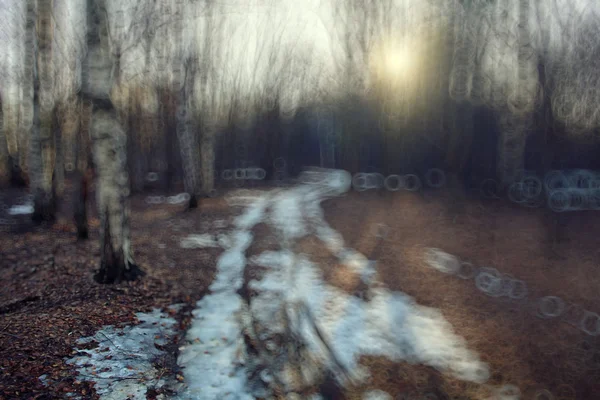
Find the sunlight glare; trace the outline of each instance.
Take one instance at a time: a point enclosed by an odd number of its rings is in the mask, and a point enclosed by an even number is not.
[[[406,47],[390,50],[386,56],[386,66],[389,72],[393,75],[405,74],[409,73],[412,69],[414,61],[411,55]]]
[[[417,67],[419,55],[416,47],[410,43],[387,43],[380,47],[374,54],[372,67],[379,80],[392,84],[411,85],[411,81],[418,75]]]

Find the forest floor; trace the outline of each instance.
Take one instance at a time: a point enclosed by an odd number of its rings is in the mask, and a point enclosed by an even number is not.
[[[394,396],[411,393],[417,398],[491,399],[493,389],[509,383],[517,386],[525,399],[567,399],[595,399],[600,391],[600,341],[568,323],[565,318],[544,319],[536,317],[536,299],[554,295],[573,305],[571,314],[585,311],[600,312],[599,236],[600,214],[584,212],[558,214],[542,209],[523,208],[501,201],[482,200],[455,190],[447,189],[418,193],[350,193],[323,203],[327,223],[342,235],[348,245],[377,262],[377,274],[390,290],[401,291],[414,298],[418,304],[439,309],[458,335],[490,365],[491,377],[488,385],[460,382],[429,367],[392,362],[382,357],[363,357],[362,363],[369,366],[374,377],[360,389],[380,389]],[[65,359],[72,358],[77,339],[90,336],[106,325],[124,326],[136,323],[136,313],[183,303],[183,309],[168,312],[177,320],[179,335],[173,338],[172,355],[160,367],[177,374],[176,347],[190,321],[190,311],[203,296],[214,277],[221,248],[181,249],[180,240],[191,234],[226,232],[234,212],[223,198],[206,199],[198,210],[186,212],[183,205],[146,204],[146,194],[132,197],[131,233],[136,263],[148,274],[138,281],[112,285],[98,285],[91,277],[99,262],[98,220],[92,212],[90,241],[77,241],[68,200],[60,209],[57,223],[33,227],[28,215],[8,216],[3,208],[2,218],[16,221],[14,225],[0,224],[0,399],[56,399],[76,395],[85,399],[97,398],[92,383],[85,381]],[[428,268],[423,257],[427,247],[436,247],[478,266],[488,266],[527,283],[527,301],[488,296],[476,288],[474,279],[462,279]],[[328,283],[351,293],[357,284],[318,242],[309,236],[298,243],[298,248],[320,264]],[[26,192],[18,188],[3,192],[0,201],[8,206],[20,203]],[[269,240],[256,241],[248,250],[249,256],[269,248]],[[375,230],[383,223],[388,231],[382,246],[377,248]],[[353,389],[343,395],[350,399],[360,398]],[[260,238],[261,225],[252,232]],[[68,185],[65,198],[70,199]]]

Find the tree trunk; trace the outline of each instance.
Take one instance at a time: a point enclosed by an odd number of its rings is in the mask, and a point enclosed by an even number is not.
[[[100,245],[101,253],[100,268],[94,278],[99,283],[117,283],[123,280],[132,280],[144,274],[135,264],[129,236],[129,209],[128,198],[130,191],[127,170],[127,137],[108,94],[112,85],[111,74],[115,60],[110,58],[108,38],[101,36],[101,32],[107,32],[108,22],[103,11],[106,5],[104,0],[87,0],[88,29],[87,36],[88,52],[84,67],[87,73],[82,86],[82,94],[91,99],[93,106],[90,131],[96,175],[96,190],[97,204],[100,221]]]
[[[4,122],[3,117],[2,103],[0,103],[0,185],[6,185],[10,178],[11,168],[10,168],[8,147],[7,142],[7,138],[5,132],[5,126]]]
[[[39,14],[38,22],[40,29],[38,38],[39,42],[39,53],[40,61],[39,65],[40,91],[40,109],[42,118],[41,122],[42,148],[42,152],[44,171],[44,179],[43,183],[45,195],[49,196],[49,200],[53,205],[55,212],[56,195],[55,176],[56,154],[57,139],[56,135],[58,127],[55,110],[53,76],[53,64],[52,60],[53,56],[52,47],[54,28],[53,20],[54,0],[38,0]]]
[[[130,90],[127,115],[128,153],[128,167],[130,174],[131,188],[134,193],[141,193],[144,188],[144,178],[143,151],[142,144],[144,140],[143,135],[148,133],[142,131],[140,122],[141,112],[141,108],[139,102],[138,94]]]
[[[47,111],[41,111],[36,103],[34,114],[34,125],[31,133],[30,146],[30,162],[31,188],[34,198],[34,211],[32,217],[33,221],[37,223],[44,221],[54,221],[56,210],[56,195],[54,181],[54,138],[52,132],[52,113]]]
[[[311,111],[312,115],[310,116],[312,124],[311,129],[312,131],[314,122],[316,122],[316,131],[318,136],[320,147],[320,163],[322,168],[335,168],[335,132],[334,134],[335,126],[335,120],[331,112],[320,113],[322,112]]]
[[[55,219],[56,205],[57,198],[56,197],[55,171],[56,159],[56,145],[55,128],[53,119],[54,111],[49,107],[45,111],[43,104],[40,110],[40,138],[42,162],[42,189],[44,198],[42,204],[44,215],[44,220],[51,221]]]
[[[446,157],[445,164],[451,172],[461,175],[464,173],[472,149],[473,135],[473,108],[471,104],[464,102],[457,104],[450,100],[447,105],[450,112],[445,114],[448,121],[448,130],[446,140]]]
[[[185,191],[190,195],[189,206],[190,209],[197,208],[198,204],[197,196],[199,191],[199,180],[197,168],[199,164],[197,151],[198,147],[195,134],[191,129],[191,120],[192,116],[188,108],[189,104],[189,98],[192,87],[188,87],[188,76],[180,87],[178,87],[176,111],[177,124],[176,129],[181,155],[183,166],[184,183]]]
[[[31,180],[30,188],[34,197],[34,211],[31,219],[37,223],[54,220],[56,211],[54,179],[54,154],[53,109],[52,88],[51,79],[52,75],[51,70],[52,16],[53,0],[39,0],[37,17],[35,26],[30,27],[35,30],[38,48],[34,58],[33,75],[34,89],[34,119],[31,131],[29,172]],[[34,5],[28,5],[28,27],[33,19]]]
[[[61,201],[64,194],[65,171],[64,164],[64,151],[62,131],[56,110],[53,114],[53,123],[54,145],[54,153],[55,157],[54,166],[54,182],[56,189],[56,193],[57,201]]]
[[[144,273],[134,263],[129,236],[129,182],[126,165],[126,147],[127,137],[119,122],[115,111],[108,108],[94,111],[91,130],[93,145],[93,153],[97,176],[96,198],[100,220],[100,240],[101,258],[100,269],[94,279],[100,283],[118,283],[124,280],[133,280]]]
[[[524,159],[527,140],[534,121],[535,99],[537,92],[530,87],[529,83],[539,79],[537,72],[537,66],[531,69],[530,60],[535,57],[535,52],[532,47],[530,33],[528,29],[529,24],[530,4],[527,0],[519,0],[519,20],[517,32],[519,38],[517,80],[518,89],[515,98],[509,98],[509,106],[513,101],[515,106],[506,111],[504,116],[500,118],[500,133],[498,151],[498,173],[501,184],[505,188],[519,178],[520,172],[524,169],[525,163]]]
[[[541,95],[541,105],[536,114],[536,125],[538,133],[541,138],[541,148],[545,149],[541,153],[541,160],[538,172],[541,175],[552,169],[555,153],[557,149],[556,142],[556,138],[554,130],[554,119],[551,102],[552,94],[546,72],[545,62],[541,59],[538,65],[538,73],[541,85],[544,89]]]
[[[24,64],[26,69],[24,87],[24,107],[27,112],[24,116],[24,127],[27,131],[28,138],[28,147],[27,152],[28,164],[29,190],[36,197],[36,192],[41,191],[41,178],[42,172],[41,151],[39,135],[39,105],[36,97],[37,89],[36,85],[39,85],[37,66],[36,48],[36,31],[35,33],[36,4],[36,0],[28,0],[26,7],[26,26],[25,30],[26,42],[32,45],[25,48],[25,57]],[[41,197],[38,193],[37,198]],[[36,202],[40,203],[40,199]]]
[[[48,156],[48,149],[43,150],[43,146],[48,146],[48,143],[42,139],[40,111],[36,93],[34,97],[34,115],[33,126],[31,127],[29,145],[29,162],[30,190],[34,198],[34,211],[31,219],[38,224],[45,220],[53,220],[55,210],[54,199],[51,193],[46,191],[47,186],[44,168],[44,155]]]
[[[87,174],[85,174],[78,170],[75,174],[74,183],[75,188],[73,197],[74,211],[74,218],[77,230],[77,237],[79,240],[88,238],[89,236],[87,218],[87,204],[89,189],[89,178]]]
[[[212,130],[204,130],[201,145],[201,167],[202,171],[203,193],[205,197],[209,196],[214,189],[214,182],[215,172],[214,168],[215,162],[215,132]]]
[[[505,189],[518,179],[520,174],[524,168],[524,157],[527,138],[530,128],[529,120],[525,117],[520,117],[507,113],[499,118],[499,131],[497,175],[502,187]]]
[[[19,107],[9,103],[0,101],[0,186],[9,182],[13,187],[25,187],[26,185],[20,166],[20,153],[23,149],[20,148],[19,137],[20,128],[19,123]],[[23,87],[28,83],[23,82]]]
[[[14,166],[18,171],[21,182],[29,186],[28,157],[29,151],[29,135],[33,119],[33,95],[29,96],[29,91],[32,89],[23,89],[23,104],[21,108],[21,118],[20,123],[16,125],[17,132],[18,150],[14,158]],[[23,86],[32,88],[32,84],[23,81]],[[28,72],[24,75],[27,77],[32,78],[34,74]]]
[[[87,104],[81,102],[79,122],[79,128],[76,134],[75,155],[75,165],[76,171],[74,180],[75,184],[75,189],[73,194],[74,218],[77,230],[77,239],[87,239],[89,234],[88,231],[87,205],[92,178],[89,160],[90,143],[89,143],[91,119],[91,107]]]
[[[164,157],[166,160],[166,171],[164,181],[163,181],[165,190],[170,193],[174,188],[173,182],[176,176],[176,159],[177,149],[176,145],[177,141],[171,139],[171,135],[175,130],[173,107],[172,100],[172,93],[167,89],[162,89],[161,94],[161,118],[164,124],[162,134],[164,146],[163,149],[165,153]]]

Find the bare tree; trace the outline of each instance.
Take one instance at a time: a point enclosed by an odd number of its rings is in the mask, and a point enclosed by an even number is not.
[[[26,29],[27,43],[32,49],[26,48],[27,57],[33,61],[31,70],[33,77],[33,121],[29,141],[29,163],[30,189],[34,197],[34,212],[31,218],[37,222],[54,219],[56,206],[55,189],[53,184],[54,166],[54,146],[52,80],[52,41],[53,25],[52,14],[53,0],[39,0],[36,7],[35,1],[31,0],[27,4],[27,24]]]
[[[195,109],[196,103],[194,96],[194,90],[199,66],[198,60],[190,50],[184,45],[188,32],[183,25],[183,18],[178,18],[175,23],[175,34],[179,36],[179,42],[173,62],[174,66],[173,74],[175,95],[176,125],[176,131],[183,168],[184,188],[190,197],[188,204],[189,209],[197,208],[200,189],[200,168],[199,149],[196,130],[194,128]],[[182,1],[181,8],[187,5]],[[183,8],[179,11],[183,14]]]
[[[508,95],[508,114],[506,118],[511,120],[508,126],[500,124],[502,128],[498,148],[498,175],[501,183],[507,186],[519,178],[519,174],[525,167],[525,149],[528,136],[532,132],[533,118],[538,96],[539,81],[537,65],[537,54],[533,51],[531,33],[528,28],[531,4],[529,0],[519,0],[517,42],[516,46],[517,56],[517,76],[518,88]]]
[[[12,186],[25,186],[25,182],[21,167],[24,160],[19,156],[22,150],[19,145],[19,134],[21,130],[20,121],[20,108],[18,102],[7,95],[0,100],[0,115],[0,185],[10,182]]]
[[[224,116],[219,110],[223,104],[219,104],[222,96],[217,95],[219,91],[218,86],[224,83],[223,74],[224,68],[222,54],[222,49],[226,43],[223,34],[223,24],[217,18],[217,3],[211,1],[202,9],[203,25],[203,36],[198,57],[200,63],[198,81],[202,95],[197,104],[198,110],[196,115],[202,115],[198,125],[201,130],[200,141],[200,167],[202,182],[202,195],[205,197],[210,195],[214,188],[216,138],[219,119]]]
[[[136,145],[145,142],[144,133],[138,130],[139,117],[135,109],[137,102],[130,96],[135,95],[135,90],[131,90],[128,80],[143,75],[146,70],[146,66],[140,68],[136,55],[144,52],[160,30],[177,18],[176,14],[162,12],[161,3],[150,0],[136,0],[132,2],[123,2],[108,0],[104,9],[106,24],[104,29],[109,44],[107,48],[112,61],[111,74],[111,79],[114,83],[113,87],[124,92],[113,98],[119,116],[128,136],[128,168],[131,175],[130,180],[133,190],[139,191],[143,188],[144,174],[144,161],[141,153]]]
[[[4,185],[8,182],[10,174],[9,152],[8,151],[7,141],[5,135],[4,115],[2,107],[2,100],[0,97],[0,185]]]
[[[389,39],[392,32],[394,17],[402,11],[395,8],[392,0],[350,0],[345,2],[335,2],[334,7],[334,17],[337,22],[332,32],[333,36],[338,40],[342,47],[343,58],[339,60],[337,65],[339,73],[343,78],[344,86],[352,92],[356,90],[361,91],[365,88],[365,73],[368,69],[370,57],[376,45],[380,44],[382,40]]]
[[[57,9],[53,0],[40,0],[27,3],[25,35],[25,78],[22,84],[24,93],[23,100],[22,125],[28,131],[28,170],[30,178],[30,189],[34,197],[34,212],[31,218],[37,222],[55,219],[56,205],[64,190],[64,152],[67,138],[62,136],[67,120],[73,117],[73,113],[69,111],[77,101],[75,95],[79,79],[76,75],[80,43],[80,38],[67,35],[61,31],[55,16],[66,12],[65,3],[61,3],[63,8]],[[66,24],[78,22],[67,17],[61,16],[64,30]]]
[[[100,218],[100,243],[101,253],[100,268],[94,279],[101,283],[117,283],[121,281],[134,279],[143,274],[134,262],[129,233],[129,181],[126,169],[126,150],[127,136],[120,123],[114,106],[109,95],[113,82],[111,74],[119,60],[111,56],[107,32],[108,24],[105,0],[87,0],[88,28],[87,36],[88,52],[84,67],[87,73],[83,83],[82,94],[91,101],[93,109],[90,131],[92,141],[93,155],[97,176],[96,192],[98,211]]]
[[[178,79],[179,83],[176,84],[176,114],[177,120],[176,125],[176,129],[183,166],[184,180],[185,191],[189,194],[190,198],[188,205],[189,209],[197,208],[198,204],[197,198],[199,191],[199,186],[200,180],[198,175],[199,167],[197,133],[193,128],[193,104],[195,103],[193,99],[193,93],[194,81],[196,76],[197,66],[194,59],[190,57],[185,59],[181,70],[176,70],[175,74],[183,77]]]
[[[460,101],[468,100],[473,104],[483,104],[493,109],[498,117],[499,138],[497,144],[496,174],[503,187],[507,187],[519,178],[520,171],[524,168],[524,156],[527,139],[532,130],[535,112],[539,101],[540,89],[538,69],[538,54],[532,47],[532,34],[530,23],[533,4],[530,0],[519,0],[516,8],[514,2],[504,0],[493,3],[478,1],[463,2],[463,6],[457,6],[456,31],[454,63],[450,81],[450,93],[453,99]]]
[[[75,188],[73,201],[74,207],[74,217],[78,239],[87,239],[89,234],[88,227],[87,206],[92,179],[92,167],[93,163],[91,151],[91,135],[90,131],[93,103],[88,100],[80,99],[77,104],[78,125],[74,139],[74,158],[73,162],[75,170],[74,183]]]
[[[18,3],[4,2],[0,6],[4,22],[0,28],[0,40],[5,47],[0,55],[0,67],[2,71],[2,87],[0,91],[0,104],[1,108],[0,115],[0,185],[10,182],[14,185],[20,185],[24,184],[20,171],[20,165],[18,140],[19,126],[19,99],[18,92],[22,85],[23,77],[22,62],[15,63],[14,58],[23,50],[24,46],[18,43],[23,39],[23,16],[25,7]]]

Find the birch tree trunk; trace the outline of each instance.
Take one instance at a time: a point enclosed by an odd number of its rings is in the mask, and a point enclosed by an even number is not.
[[[91,129],[93,145],[93,153],[97,176],[96,196],[100,221],[100,240],[101,258],[100,269],[94,278],[100,283],[117,283],[123,280],[132,280],[138,277],[142,272],[135,264],[131,247],[129,227],[129,181],[127,172],[126,155],[127,136],[118,120],[117,113],[109,106],[105,107],[95,105]]]
[[[177,146],[177,140],[171,140],[171,133],[175,131],[176,127],[173,109],[173,97],[172,92],[166,88],[161,88],[161,99],[160,112],[161,118],[164,124],[163,129],[164,157],[166,160],[166,170],[164,182],[165,190],[170,192],[174,189],[173,182],[176,176],[176,155],[178,151]]]
[[[180,87],[176,87],[177,92],[176,107],[176,131],[180,149],[183,167],[184,183],[185,191],[189,194],[190,198],[188,206],[190,209],[197,208],[198,204],[197,198],[199,190],[198,164],[199,166],[197,137],[192,130],[192,116],[189,107],[192,94],[193,82],[193,71],[186,65],[182,74],[184,75],[181,79],[182,83]]]
[[[100,219],[100,245],[101,253],[100,268],[94,278],[99,283],[117,283],[123,280],[132,280],[144,274],[134,262],[130,239],[129,224],[129,178],[127,172],[127,136],[120,122],[116,111],[109,97],[112,80],[111,72],[114,66],[114,59],[111,55],[107,37],[101,37],[101,30],[107,32],[108,22],[105,17],[105,0],[88,0],[88,33],[87,37],[88,51],[85,67],[87,71],[82,90],[83,94],[91,99],[93,106],[90,131],[92,143],[93,158],[96,171],[96,193],[98,212]]]
[[[532,40],[529,30],[530,2],[526,0],[519,0],[519,10],[517,32],[519,42],[517,56],[518,63],[517,74],[517,90],[509,95],[508,104],[508,111],[505,116],[501,118],[500,124],[501,128],[498,150],[498,174],[502,186],[506,187],[515,181],[524,167],[526,143],[534,121],[535,104],[538,91],[539,76],[537,67],[537,57],[531,45]]]
[[[53,128],[52,67],[51,56],[52,31],[53,29],[52,18],[53,0],[38,0],[38,6],[37,15],[35,15],[35,6],[33,0],[29,0],[27,9],[28,27],[32,24],[31,29],[35,30],[35,39],[33,43],[37,43],[37,52],[34,56],[33,76],[34,86],[34,119],[30,137],[29,168],[31,183],[30,187],[34,198],[34,210],[32,218],[35,222],[55,220],[56,205],[54,181],[55,141]]]
[[[27,87],[24,94],[24,102],[27,103],[26,108],[31,113],[25,119],[24,123],[29,135],[28,164],[29,185],[31,194],[34,195],[35,206],[34,213],[35,218],[41,217],[41,210],[39,210],[43,196],[42,189],[42,170],[41,151],[39,127],[39,101],[37,101],[39,82],[37,65],[36,22],[36,0],[27,0],[26,11],[26,27],[25,31],[26,39],[25,57],[26,75],[26,80],[23,85]]]
[[[128,167],[130,174],[130,182],[133,193],[140,193],[143,191],[145,182],[145,172],[147,172],[147,168],[145,165],[144,154],[148,149],[143,147],[149,133],[142,129],[142,108],[140,102],[141,100],[137,91],[130,89],[127,106],[126,119],[128,139]],[[121,66],[115,66],[115,74],[118,78],[118,68]]]
[[[15,93],[12,92],[13,96],[7,96],[6,100],[0,102],[0,175],[0,183],[6,184],[10,180],[11,186],[20,187],[26,186],[21,171],[20,164],[21,160],[19,156],[21,151],[19,140],[20,127],[19,124],[19,113],[20,109],[19,104],[9,103],[8,99],[12,99]],[[31,82],[31,78],[27,81],[24,80],[23,85],[24,86]]]
[[[56,197],[57,201],[61,201],[64,194],[65,171],[63,138],[62,131],[62,127],[59,122],[58,117],[57,110],[54,111],[52,120],[54,141],[54,167],[53,171],[54,177],[53,182],[54,184]]]
[[[33,50],[25,51],[24,63],[25,67],[22,94],[22,104],[20,108],[20,122],[16,125],[18,142],[17,163],[22,180],[25,185],[30,187],[29,163],[30,132],[33,122],[33,60],[30,59],[30,54],[32,58]]]
[[[90,147],[90,132],[92,108],[90,103],[81,101],[79,108],[79,126],[75,138],[75,167],[76,171],[74,180],[75,186],[73,202],[74,206],[74,218],[77,230],[77,235],[78,239],[88,239],[88,233],[87,203],[92,177],[90,171],[90,159],[89,155]]]
[[[208,197],[214,189],[215,165],[215,140],[216,132],[212,129],[205,129],[202,135],[202,139],[200,148],[201,154],[201,168],[203,196]]]
[[[4,124],[3,115],[2,103],[0,103],[0,185],[5,185],[9,182],[10,173],[9,156]]]
[[[53,31],[54,27],[52,13],[54,4],[54,0],[38,0],[38,55],[39,59],[38,64],[40,115],[40,132],[42,159],[42,186],[44,198],[41,209],[46,212],[45,219],[54,220],[56,209],[56,189],[54,178],[56,159],[56,132],[54,103],[53,88],[52,51]]]
[[[216,104],[217,100],[214,93],[207,95],[209,84],[216,84],[216,81],[209,82],[211,63],[218,63],[218,58],[211,60],[211,57],[219,57],[214,50],[214,43],[218,43],[219,37],[217,31],[220,27],[216,26],[214,18],[215,4],[209,1],[205,10],[205,34],[203,47],[201,51],[202,62],[200,80],[205,95],[201,103],[205,108],[207,103],[212,104],[209,108],[210,111],[202,110],[204,113],[200,151],[200,164],[195,164],[200,166],[200,173],[202,180],[202,186],[203,196],[208,197],[214,189],[215,167],[215,155],[216,139],[215,122],[214,118],[219,118],[219,112],[211,113],[218,108]],[[200,64],[196,61],[195,65]]]
[[[531,128],[529,119],[509,114],[500,118],[499,125],[500,131],[499,136],[497,173],[502,187],[506,188],[518,179],[520,174],[524,168],[524,159],[527,137]]]
[[[447,127],[445,164],[453,173],[462,174],[465,169],[472,150],[473,136],[474,135],[473,126],[474,110],[471,104],[464,102],[457,104],[451,101],[447,101],[447,107],[448,111],[445,116],[448,120]]]
[[[328,112],[323,119],[320,114],[317,118],[317,130],[320,146],[320,153],[321,167],[326,168],[335,168],[335,124],[333,114]]]
[[[74,219],[77,231],[77,239],[87,239],[89,234],[88,230],[87,211],[87,203],[90,183],[89,178],[85,171],[77,170],[74,179],[74,186],[75,186],[73,202],[74,208]]]
[[[22,93],[23,103],[22,107],[23,111],[22,119],[20,129],[20,135],[24,140],[26,146],[20,147],[19,151],[21,159],[25,160],[26,170],[28,177],[30,192],[33,192],[39,184],[36,180],[40,171],[32,172],[35,168],[31,168],[31,145],[35,120],[35,105],[34,98],[37,70],[35,22],[36,8],[36,0],[27,0],[26,9],[25,44],[23,61],[24,69],[24,75]]]

